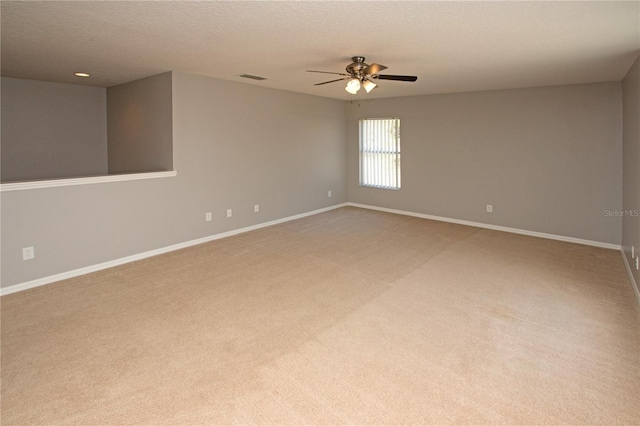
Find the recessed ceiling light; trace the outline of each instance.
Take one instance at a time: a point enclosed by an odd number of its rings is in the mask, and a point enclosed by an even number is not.
[[[90,74],[82,72],[77,72],[73,74],[76,76],[81,77],[90,77]]]

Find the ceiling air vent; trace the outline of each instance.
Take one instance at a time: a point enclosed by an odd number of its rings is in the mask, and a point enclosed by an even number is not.
[[[259,76],[257,75],[247,74],[243,74],[238,77],[241,77],[256,80],[260,81],[261,80],[265,80],[268,78],[266,77]]]

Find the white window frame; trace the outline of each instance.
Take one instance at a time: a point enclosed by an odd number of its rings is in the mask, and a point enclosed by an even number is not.
[[[359,186],[397,190],[401,188],[400,118],[368,118],[359,120]]]

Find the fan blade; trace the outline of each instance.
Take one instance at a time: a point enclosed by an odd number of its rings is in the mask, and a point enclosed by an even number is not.
[[[350,79],[350,77],[344,77],[346,78],[342,78],[334,80],[324,82],[320,83],[314,84],[314,86],[317,86],[326,84],[339,81]]]
[[[365,75],[369,75],[376,74],[379,72],[388,68],[386,66],[374,63],[370,65],[366,68],[363,71]]]
[[[320,71],[310,70],[306,70],[306,72],[322,73],[329,74],[334,74],[339,75],[346,76],[349,74],[333,72]]]
[[[417,80],[417,76],[413,76],[393,75],[374,75],[373,78],[376,78],[382,80],[392,80],[403,81],[414,82]]]

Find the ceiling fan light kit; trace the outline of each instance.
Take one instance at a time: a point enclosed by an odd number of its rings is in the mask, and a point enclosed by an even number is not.
[[[375,63],[370,65],[365,63],[365,58],[361,56],[354,56],[351,63],[345,69],[347,73],[339,73],[323,71],[306,70],[309,72],[332,74],[343,76],[340,78],[315,84],[315,86],[341,81],[348,80],[345,90],[351,94],[357,94],[361,87],[368,93],[378,86],[370,79],[392,80],[414,82],[417,80],[417,76],[385,75],[377,74],[388,67]]]
[[[368,93],[376,87],[378,86],[369,79],[366,79],[362,84],[362,86],[366,91]]]
[[[345,88],[346,91],[352,94],[356,94],[360,89],[361,88],[361,84],[359,80],[356,78],[354,78],[349,80]]]

